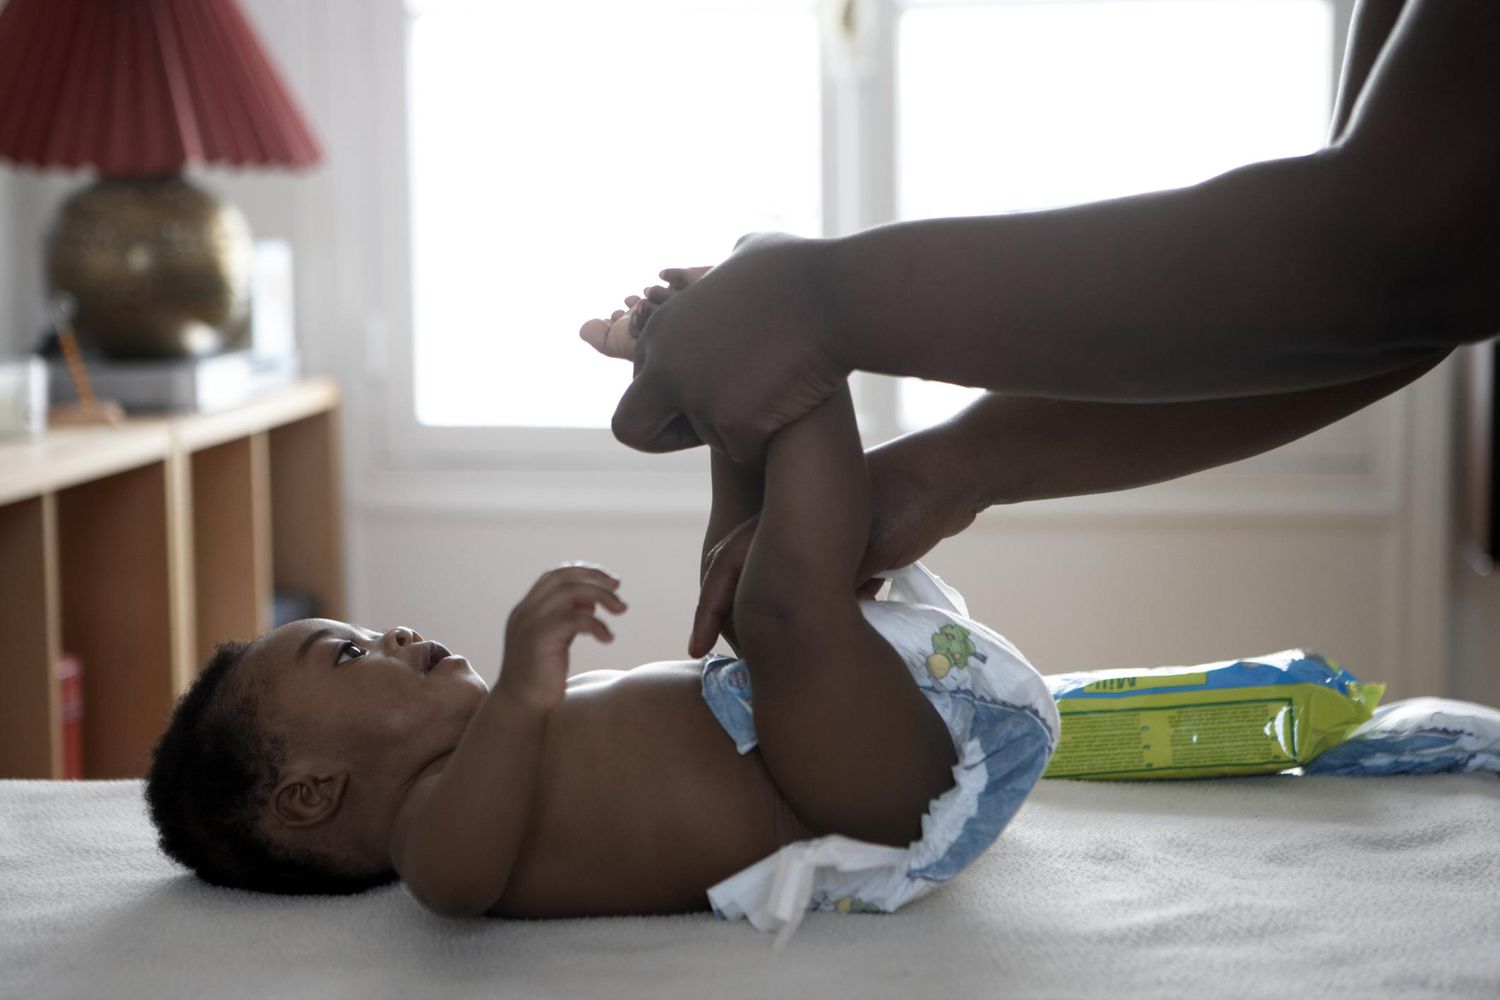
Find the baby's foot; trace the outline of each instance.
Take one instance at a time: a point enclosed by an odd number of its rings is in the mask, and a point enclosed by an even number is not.
[[[637,340],[652,311],[694,283],[710,270],[710,266],[690,268],[670,268],[660,272],[660,277],[668,284],[648,287],[644,291],[645,298],[630,296],[625,299],[627,310],[614,310],[609,320],[595,319],[587,321],[580,329],[580,337],[601,353],[616,358],[633,359]]]
[[[601,353],[607,356],[629,360],[634,356],[635,344],[644,321],[635,322],[635,313],[643,300],[636,296],[628,296],[625,301],[628,310],[614,310],[609,320],[592,319],[584,323],[579,332],[580,337]]]

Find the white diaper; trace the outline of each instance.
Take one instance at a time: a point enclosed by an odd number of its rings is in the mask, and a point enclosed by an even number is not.
[[[962,596],[920,565],[890,573],[889,594],[884,600],[860,602],[866,618],[902,656],[915,682],[948,726],[959,758],[953,769],[954,786],[932,802],[922,821],[922,838],[903,849],[831,836],[795,842],[707,890],[715,913],[722,919],[747,918],[757,929],[777,932],[777,946],[784,944],[807,911],[889,912],[938,886],[969,864],[994,841],[1044,771],[1058,738],[1058,714],[1045,682],[1013,645],[969,617]],[[704,659],[703,697],[742,754],[756,746],[749,671],[742,660],[712,656]]]

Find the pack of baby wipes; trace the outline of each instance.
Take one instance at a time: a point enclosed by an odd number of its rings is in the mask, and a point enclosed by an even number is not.
[[[1082,779],[1145,779],[1206,777],[1277,772],[1301,766],[1342,741],[1352,730],[1369,720],[1385,685],[1363,683],[1336,663],[1310,651],[1290,650],[1259,657],[1197,666],[1087,672],[1046,677],[1061,717],[1060,739],[1044,777]]]

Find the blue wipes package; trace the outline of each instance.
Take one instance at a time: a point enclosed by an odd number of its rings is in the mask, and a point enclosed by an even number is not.
[[[1351,731],[1344,741],[1320,754],[1304,766],[1304,774],[1345,776],[1477,772],[1500,773],[1500,710],[1468,702],[1424,697],[1394,702],[1376,710],[1371,718]]]

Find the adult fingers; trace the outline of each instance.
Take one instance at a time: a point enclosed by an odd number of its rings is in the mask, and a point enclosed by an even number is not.
[[[612,419],[611,427],[615,437],[622,443],[641,451],[655,453],[682,450],[704,443],[687,420],[678,413],[660,389],[650,370],[643,367],[622,395]]]
[[[738,585],[754,534],[754,525],[747,529],[737,529],[718,544],[710,554],[690,634],[689,655],[693,657],[703,656],[711,650],[732,614],[733,605]]]
[[[657,307],[657,304],[648,300],[643,300],[632,312],[632,332],[638,338],[648,320]]]

